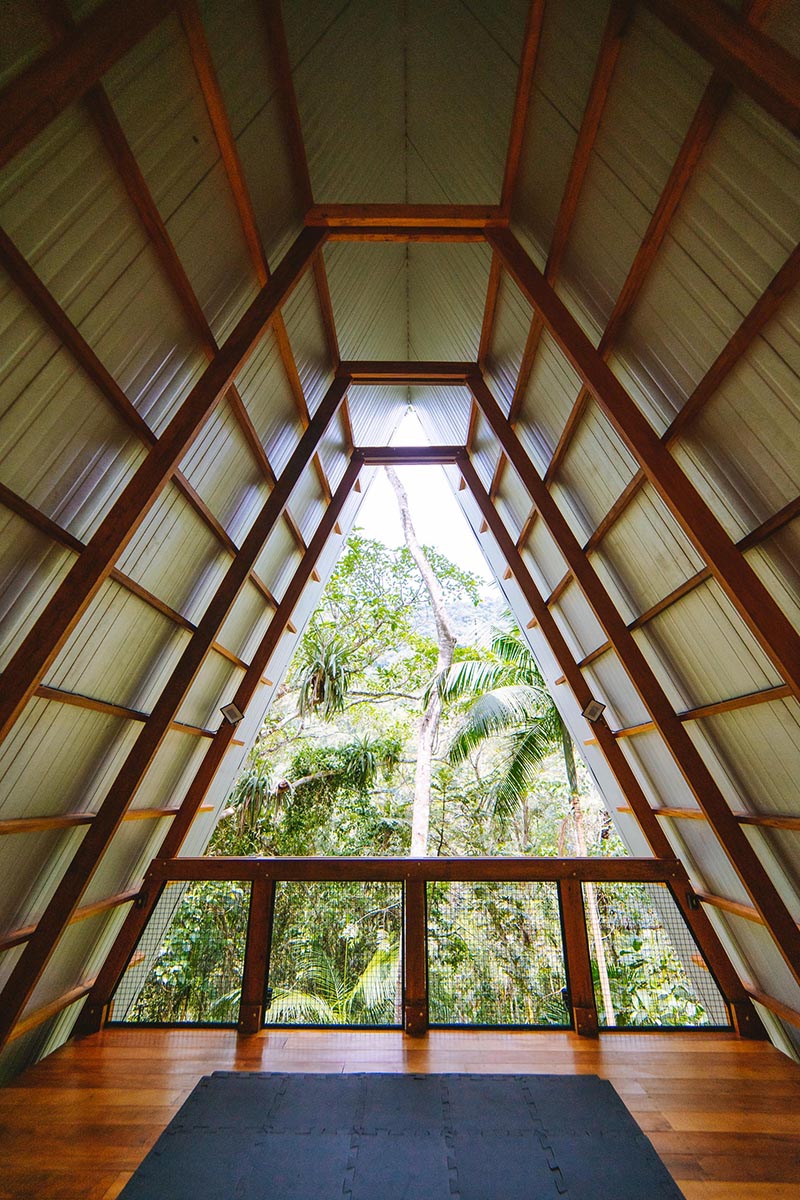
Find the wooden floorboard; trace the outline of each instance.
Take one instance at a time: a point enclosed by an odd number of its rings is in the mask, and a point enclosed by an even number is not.
[[[800,1200],[800,1068],[769,1044],[741,1041],[728,1034],[607,1034],[594,1043],[569,1033],[505,1033],[435,1031],[425,1039],[410,1039],[399,1033],[280,1031],[239,1038],[233,1031],[110,1030],[64,1047],[0,1091],[0,1198],[11,1200],[113,1200],[200,1077],[216,1069],[296,1071],[425,1071],[595,1073],[610,1080],[655,1146],[688,1200]]]

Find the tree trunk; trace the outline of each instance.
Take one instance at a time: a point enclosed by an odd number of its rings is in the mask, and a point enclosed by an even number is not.
[[[446,671],[452,664],[456,640],[450,625],[441,587],[417,539],[410,514],[407,494],[395,470],[387,466],[385,470],[397,498],[406,546],[419,570],[428,593],[434,617],[438,646],[437,672]],[[441,703],[437,690],[432,688],[431,696],[418,728],[418,746],[412,821],[411,856],[423,856],[427,854],[430,820],[432,760],[438,737],[441,709]]]
[[[593,943],[598,971],[598,977],[607,1026],[616,1026],[616,1021],[612,998],[606,958],[599,918],[595,889],[593,883],[584,883],[584,890],[588,920]],[[570,799],[575,831],[578,854],[583,857],[587,856],[587,847],[582,809],[577,784],[577,778],[572,741],[566,728],[562,728],[562,740],[565,763],[570,789]]]

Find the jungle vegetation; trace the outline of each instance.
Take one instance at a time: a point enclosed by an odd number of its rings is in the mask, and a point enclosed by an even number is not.
[[[589,775],[558,715],[526,641],[501,601],[499,590],[416,541],[409,515],[405,546],[394,549],[354,531],[310,620],[214,834],[207,853],[245,855],[552,855],[625,853]],[[555,884],[435,884],[428,889],[431,1022],[444,1024],[561,1025],[568,1023],[560,924]],[[400,1020],[399,964],[402,898],[399,884],[278,884],[269,979],[271,1023],[393,1025]],[[236,1022],[248,902],[243,884],[194,884],[161,904],[175,916],[165,930],[154,920],[158,943],[147,948],[149,973],[128,1020]],[[697,970],[679,956],[645,887],[608,884],[586,895],[599,1010],[606,1024],[675,1024],[708,1022]]]

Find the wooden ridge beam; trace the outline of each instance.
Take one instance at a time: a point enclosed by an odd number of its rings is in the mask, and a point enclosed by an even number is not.
[[[331,386],[281,476],[245,538],[242,547],[223,578],[112,785],[13,970],[0,996],[0,1045],[3,1044],[45,968],[64,929],[113,838],[119,824],[171,726],[176,720],[178,711],[207,654],[266,541],[344,398],[348,381],[338,378]]]
[[[138,0],[134,6],[123,0],[106,0],[78,28],[29,67],[0,93],[0,166],[4,166],[70,105],[78,100],[122,57],[149,33],[172,9],[172,0]]]
[[[646,5],[660,20],[704,57],[734,86],[744,92],[794,134],[800,133],[800,65],[795,57],[771,39],[763,35],[717,0],[645,0]]]
[[[251,660],[250,665],[232,700],[244,713],[257,690],[264,682],[264,674],[307,583],[313,575],[320,556],[331,536],[343,537],[337,520],[361,470],[362,461],[357,452],[352,457],[344,476],[324,514],[271,622]],[[100,1027],[117,983],[159,898],[160,890],[151,879],[143,891],[142,904],[130,912],[99,974],[81,1021],[81,1033],[91,1032]],[[182,801],[179,812],[161,846],[157,857],[168,861],[177,855],[233,738],[233,727],[223,723],[208,749]]]
[[[785,903],[760,859],[733,815],[709,768],[669,702],[663,688],[581,547],[571,528],[510,427],[482,378],[476,376],[471,385],[477,403],[540,513],[549,531],[617,654],[620,661],[662,736],[680,771],[707,817],[710,825],[739,877],[765,921],[776,944],[796,978],[800,981],[800,933]],[[593,726],[598,735],[602,721]]]
[[[752,633],[796,696],[800,697],[800,636],[706,503],[564,305],[514,236],[507,230],[493,230],[487,234],[530,303],[535,307],[566,355],[687,536],[705,560],[717,580]]]
[[[274,315],[299,281],[320,245],[322,235],[317,231],[303,230],[268,283],[249,306],[222,347],[119,496],[3,672],[3,693],[0,702],[0,740],[4,739],[32,693],[66,641],[207,419],[251,353]]]
[[[594,696],[519,551],[469,459],[464,459],[460,465],[463,477],[501,553],[505,558],[533,615],[529,626],[539,626],[579,706],[583,709]],[[741,1034],[760,1037],[760,1023],[747,999],[737,975],[713,927],[705,914],[687,900],[691,885],[685,872],[674,894],[683,915],[710,964],[731,1007],[735,1023]],[[670,858],[674,853],[627,758],[605,722],[601,720],[594,725],[599,747],[622,793],[626,798],[653,853],[660,859]]]

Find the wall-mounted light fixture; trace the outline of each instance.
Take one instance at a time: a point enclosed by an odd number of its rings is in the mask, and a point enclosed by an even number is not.
[[[239,724],[244,719],[244,714],[235,703],[230,703],[222,706],[220,710],[225,721],[229,724],[235,726]]]
[[[582,711],[581,715],[591,723],[595,723],[600,720],[605,710],[606,705],[596,699],[591,699],[587,704]]]

